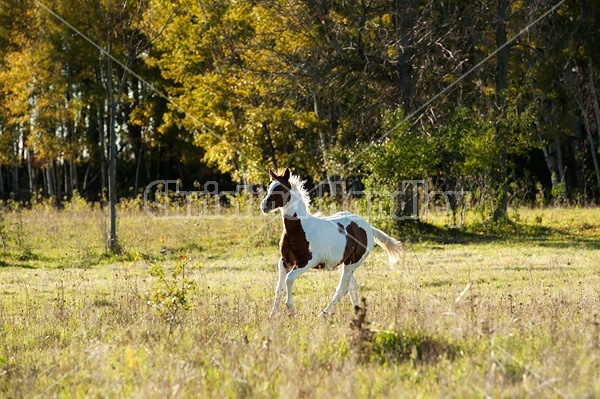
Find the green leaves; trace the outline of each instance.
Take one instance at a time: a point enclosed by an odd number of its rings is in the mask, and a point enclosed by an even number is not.
[[[174,332],[174,328],[181,322],[181,313],[191,309],[190,297],[192,296],[196,286],[194,281],[185,277],[186,266],[192,259],[182,255],[173,269],[168,274],[162,264],[156,264],[151,267],[150,271],[150,275],[156,278],[153,288],[146,295],[148,305],[153,307],[164,321],[168,324],[170,333]]]
[[[507,48],[502,86],[497,85],[497,59],[488,56],[496,50],[495,21],[504,20],[508,39],[548,10],[546,3],[513,3],[505,18],[498,18],[498,9],[490,1],[440,2],[374,0],[369,2],[280,1],[250,2],[176,0],[112,1],[108,1],[52,0],[47,6],[103,48],[107,49],[162,93],[127,75],[120,87],[122,71],[118,65],[109,73],[106,56],[64,24],[30,1],[5,0],[0,7],[0,166],[14,166],[14,175],[27,171],[32,192],[42,182],[42,172],[52,170],[54,182],[44,175],[47,192],[73,192],[68,179],[81,191],[97,175],[91,191],[100,192],[107,184],[103,167],[107,151],[106,128],[108,83],[123,89],[117,120],[121,192],[139,188],[165,172],[178,178],[192,174],[190,181],[224,174],[236,181],[264,181],[266,167],[293,166],[296,172],[315,181],[328,177],[389,184],[407,178],[455,180],[513,168],[513,176],[535,173],[535,180],[544,182],[552,172],[566,182],[569,195],[578,190],[586,192],[600,180],[589,179],[590,163],[597,131],[590,142],[583,130],[595,128],[594,83],[597,78],[598,31],[594,3],[575,8],[562,7],[530,28]],[[539,147],[546,152],[548,171],[538,169],[533,157]],[[529,156],[524,165],[499,164],[498,157],[510,159],[523,154]],[[409,114],[411,118],[382,142],[377,140]]]
[[[405,113],[400,108],[386,112],[383,116],[382,134],[389,136],[380,143],[374,143],[368,147],[367,152],[365,166],[369,177],[366,180],[366,185],[372,189],[384,187],[391,191],[396,190],[403,180],[418,179],[425,179],[431,175],[437,162],[439,152],[435,139],[431,135],[410,126],[410,121],[405,121]]]

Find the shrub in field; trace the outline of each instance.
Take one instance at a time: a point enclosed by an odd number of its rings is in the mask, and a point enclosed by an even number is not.
[[[361,307],[356,308],[356,313],[354,318],[351,322],[350,326],[352,333],[350,339],[350,341],[360,361],[366,361],[370,359],[373,348],[373,340],[374,332],[368,327],[370,323],[366,320],[367,309],[366,300],[363,296],[361,299]]]
[[[185,277],[185,267],[192,259],[186,256],[181,256],[173,270],[168,274],[162,265],[158,264],[151,267],[150,274],[157,279],[151,291],[147,293],[147,303],[155,309],[163,320],[169,325],[169,333],[173,333],[174,329],[181,321],[181,313],[191,309],[190,297],[195,289],[195,282]]]

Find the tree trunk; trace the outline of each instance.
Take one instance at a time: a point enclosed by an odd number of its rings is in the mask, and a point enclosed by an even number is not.
[[[71,185],[74,191],[79,191],[78,181],[77,164],[77,163],[72,160],[70,160],[70,175]]]
[[[496,124],[496,143],[500,150],[499,161],[497,166],[498,170],[496,178],[498,186],[498,191],[495,198],[496,202],[494,207],[493,216],[493,220],[496,221],[503,219],[507,219],[508,195],[507,168],[507,134],[505,125],[499,121]],[[505,91],[507,87],[508,73],[508,47],[503,47],[496,55],[496,77],[495,81],[496,89],[496,99],[497,115],[499,120],[505,116],[506,103],[505,96]],[[498,0],[497,7],[496,36],[496,48],[506,45],[507,35],[506,20],[510,4],[509,0]]]
[[[551,156],[550,152],[543,139],[540,133],[537,133],[541,148],[543,152],[547,167],[551,175],[551,179],[552,187],[553,191],[557,189],[557,188],[560,183],[559,178],[559,174],[557,173],[557,169],[556,160]]]
[[[62,165],[63,172],[64,190],[65,195],[69,198],[71,197],[71,188],[70,184],[69,173],[67,164],[68,163],[63,160]]]
[[[87,166],[86,169],[84,176],[81,193],[85,192],[87,188],[88,182],[89,173],[91,166],[91,161],[89,161]]]
[[[585,157],[584,135],[582,130],[581,121],[581,110],[584,106],[580,106],[576,97],[578,90],[576,83],[576,78],[571,68],[565,68],[563,78],[565,90],[570,94],[567,100],[568,118],[570,118],[571,128],[572,134],[570,138],[573,155],[572,160],[572,170],[575,178],[575,182],[571,184],[574,190],[582,189],[581,193],[586,190],[585,171],[586,165],[584,161]],[[567,187],[570,197],[572,197],[573,192]]]
[[[106,88],[110,114],[109,131],[110,144],[109,153],[109,167],[108,171],[109,191],[110,234],[108,246],[111,251],[116,253],[121,251],[117,235],[117,223],[116,204],[118,199],[116,190],[117,188],[116,180],[117,158],[116,132],[117,116],[118,109],[125,86],[128,70],[124,69],[121,79],[116,97],[113,88],[112,80],[113,74],[112,58],[108,57],[107,73]],[[111,38],[112,33],[109,29],[108,52],[111,53],[112,42]],[[109,28],[112,27],[109,16]],[[109,0],[109,14],[111,11]]]
[[[99,163],[101,170],[101,195],[102,197],[106,194],[107,186],[106,156],[105,143],[105,130],[104,105],[98,108],[98,113],[99,121],[98,125],[99,133]]]
[[[557,162],[557,166],[559,178],[561,183],[565,183],[565,175],[564,160],[562,148],[561,144],[559,140],[559,133],[557,129],[554,129],[554,140],[556,149],[557,159],[556,157]]]
[[[141,167],[142,160],[144,153],[144,148],[145,146],[143,142],[142,142],[139,149],[137,156],[136,168],[135,177],[134,191],[134,195],[137,195],[138,191],[139,183],[139,178]]]
[[[116,119],[116,103],[111,102],[110,107],[110,130],[109,134],[110,140],[109,156],[108,179],[108,186],[110,221],[110,233],[108,246],[111,251],[118,252],[118,246],[116,224],[116,204],[117,200],[116,189],[116,133],[115,129]],[[112,84],[108,86],[112,89]]]
[[[52,166],[50,165],[51,166],[46,166],[44,170],[45,179],[47,194],[50,198],[54,196],[54,188],[52,176]]]
[[[405,226],[417,223],[419,222],[419,200],[418,181],[403,181],[397,185],[394,201],[396,224],[399,230]]]
[[[18,167],[16,163],[16,161],[13,165],[13,175],[12,173],[13,181],[13,186],[12,191],[14,198],[15,199],[19,199],[19,180]]]
[[[116,224],[116,132],[116,111],[117,105],[114,97],[112,80],[113,78],[112,57],[108,57],[106,79],[106,88],[109,111],[109,156],[108,179],[108,191],[110,222],[110,229],[108,247],[113,253],[118,252],[118,246]],[[108,1],[108,53],[111,54],[112,50],[112,12],[111,1]]]
[[[405,115],[409,115],[414,107],[415,80],[413,59],[415,51],[414,39],[414,31],[417,18],[418,8],[418,1],[414,0],[396,0],[394,5],[395,9],[394,17],[396,44],[396,62],[394,76],[394,84],[398,102]],[[397,192],[394,201],[396,223],[399,229],[408,224],[413,223],[418,219],[418,213],[414,215],[414,207],[418,205],[418,201],[416,202],[412,191],[409,191],[407,185],[403,182],[398,182],[396,188]]]
[[[1,164],[0,167],[0,199],[4,199],[5,198],[4,191],[4,183],[3,172],[3,168]]]
[[[326,180],[330,191],[330,195],[335,196],[336,194],[336,188],[332,181],[331,176],[329,169],[329,160],[327,154],[327,145],[323,131],[319,128],[319,140],[323,163],[323,168],[325,172],[326,176]],[[318,94],[314,93],[313,100],[313,107],[315,115],[317,121],[321,121],[321,115],[318,102],[317,95]]]
[[[279,168],[276,157],[276,150],[271,136],[269,127],[268,122],[264,121],[263,123],[262,121],[262,126],[265,133],[266,143],[270,157],[274,167],[276,170]]]
[[[62,204],[61,203],[61,189],[60,168],[56,166],[56,161],[52,161],[53,180],[55,184],[55,188],[54,186],[56,197],[56,204],[57,208],[60,208]]]
[[[32,162],[31,157],[31,153],[28,148],[26,151],[27,163],[28,178],[29,186],[30,198],[34,198],[36,189],[35,184],[35,173]]]
[[[14,156],[12,172],[12,185],[13,183],[12,191],[14,199],[19,200],[19,170],[18,172],[19,166],[19,158],[18,143],[16,138],[13,143],[13,156]]]
[[[413,37],[410,32],[415,29],[416,15],[418,11],[418,2],[414,0],[396,0],[396,31],[397,43],[396,72],[397,87],[402,108],[407,116],[413,110],[413,99],[415,88],[413,59],[414,53]]]
[[[600,142],[600,106],[598,100],[597,93],[595,87],[595,69],[591,57],[588,57],[589,75],[589,79],[590,91],[592,99],[595,118],[596,126],[597,133],[599,142]]]
[[[108,193],[110,220],[110,229],[108,247],[113,252],[118,252],[118,246],[116,224],[116,203],[117,199],[116,194],[116,110],[117,106],[114,97],[112,82],[112,60],[109,56],[108,61],[108,66],[106,79],[109,113],[109,152],[108,175]],[[110,39],[108,48],[110,53],[111,50]],[[108,36],[112,35],[111,31]],[[111,11],[109,5],[109,13]]]
[[[592,158],[595,173],[597,188],[600,193],[600,168],[598,160],[597,152],[594,140],[594,136],[592,132],[592,127],[590,123],[588,115],[583,111],[583,119],[587,134],[588,141],[590,146],[590,150]]]

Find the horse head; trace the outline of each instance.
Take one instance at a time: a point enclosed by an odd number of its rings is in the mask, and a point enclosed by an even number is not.
[[[291,201],[291,192],[292,186],[289,180],[291,175],[289,168],[286,168],[283,172],[277,171],[269,170],[271,181],[265,197],[261,203],[260,206],[263,213],[268,213],[283,207]]]

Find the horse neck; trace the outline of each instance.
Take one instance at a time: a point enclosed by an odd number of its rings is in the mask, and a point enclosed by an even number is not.
[[[306,205],[298,193],[294,189],[289,193],[291,193],[291,199],[282,209],[282,215],[285,219],[285,217],[294,217],[301,218],[311,216],[307,209]]]

